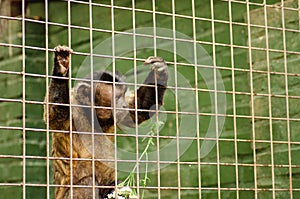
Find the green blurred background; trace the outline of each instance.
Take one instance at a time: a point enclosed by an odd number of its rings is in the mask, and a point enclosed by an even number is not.
[[[179,160],[182,164],[170,164],[158,172],[149,173],[150,180],[149,187],[157,187],[159,173],[161,198],[178,198],[178,190],[182,198],[218,198],[218,181],[220,181],[220,198],[256,198],[272,198],[272,194],[277,198],[291,198],[289,189],[292,182],[293,198],[300,198],[299,164],[300,146],[300,120],[299,79],[300,49],[299,14],[296,10],[299,6],[296,0],[285,2],[284,17],[277,3],[281,0],[267,0],[267,20],[265,22],[263,0],[252,0],[249,6],[251,27],[248,36],[247,6],[243,1],[231,2],[231,13],[229,13],[229,3],[225,1],[214,1],[212,6],[210,0],[195,0],[195,14],[197,18],[195,22],[196,38],[204,49],[213,57],[214,53],[217,66],[224,82],[227,97],[225,124],[219,142],[219,155],[215,147],[207,156],[198,160],[198,149],[196,140]],[[21,157],[23,153],[23,141],[26,145],[26,182],[26,198],[47,198],[46,186],[38,186],[47,184],[47,163],[45,158],[34,158],[47,156],[46,139],[46,132],[41,130],[46,128],[43,119],[43,102],[46,89],[46,77],[30,75],[25,76],[25,123],[26,127],[25,136],[26,140],[23,140],[23,109],[21,101],[13,102],[4,99],[23,99],[23,81],[21,73],[5,73],[4,71],[22,72],[22,21],[2,18],[5,25],[0,37],[0,124],[0,186],[1,198],[21,198],[23,193],[23,162]],[[25,72],[29,74],[46,75],[46,38],[51,49],[60,44],[68,44],[68,1],[48,1],[48,37],[46,37],[45,14],[45,2],[29,1],[27,5],[25,27]],[[76,52],[81,52],[72,57],[73,77],[90,50],[89,5],[84,1],[72,1],[70,5],[70,22],[73,26],[70,30],[72,48]],[[92,11],[93,39],[94,46],[112,36],[111,1],[95,1]],[[175,30],[193,38],[192,1],[175,0]],[[122,32],[133,28],[132,1],[126,0],[116,0],[114,4],[114,30]],[[205,85],[200,75],[199,86],[203,90],[199,93],[200,137],[204,139],[210,118],[211,106],[210,93],[205,90]],[[153,27],[152,0],[135,0],[135,22],[136,28]],[[172,8],[172,0],[155,1],[156,27],[173,29]],[[176,135],[175,115],[168,115],[166,124],[160,135]],[[178,71],[195,87],[194,68],[178,64]],[[250,75],[250,66],[252,66],[253,90],[256,94],[253,99],[255,122],[253,130],[251,116]],[[124,138],[118,141],[121,147],[135,151],[135,139]],[[133,60],[116,60],[116,67],[126,71],[133,67]],[[165,101],[165,110],[175,111],[174,95],[169,91]],[[146,189],[145,198],[158,198],[158,189]],[[153,54],[153,50],[137,51],[137,58],[144,59]],[[174,54],[157,50],[157,54],[172,62],[174,58]],[[249,61],[249,36],[251,36],[251,65]],[[52,65],[52,53],[49,51],[49,73]],[[214,17],[214,44],[212,33],[212,10]],[[289,99],[287,103],[285,78],[287,78]],[[119,172],[120,180],[129,173]],[[255,133],[255,149],[253,150],[253,135]],[[283,35],[282,18],[286,29]],[[15,186],[6,186],[1,183],[10,183]],[[16,130],[5,127],[22,127]],[[234,78],[235,87],[233,89],[232,74]],[[134,57],[129,52],[125,57]],[[176,62],[185,62],[179,57]],[[51,198],[53,198],[53,188],[51,188]],[[231,70],[233,62],[235,70]],[[229,24],[230,16],[233,23]],[[233,98],[236,106],[234,111]],[[289,110],[285,109],[288,102]],[[236,135],[237,142],[233,142]],[[257,185],[257,192],[253,191]]]

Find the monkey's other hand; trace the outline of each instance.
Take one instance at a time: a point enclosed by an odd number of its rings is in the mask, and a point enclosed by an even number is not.
[[[54,48],[55,57],[54,60],[54,66],[53,75],[56,76],[67,77],[70,65],[70,58],[73,51],[69,47],[65,46],[61,46],[59,45]]]
[[[152,64],[152,65],[151,69],[159,72],[163,72],[163,71],[167,70],[167,65],[164,59],[160,57],[151,56],[149,57],[148,57],[144,63],[144,65],[147,65]]]
[[[156,77],[157,81],[158,84],[166,86],[167,84],[169,74],[168,67],[164,59],[160,57],[159,57],[152,56],[148,57],[144,63],[144,65],[151,65],[151,70],[156,73]],[[154,80],[151,78],[150,82],[149,80],[145,82],[147,83],[154,83]]]

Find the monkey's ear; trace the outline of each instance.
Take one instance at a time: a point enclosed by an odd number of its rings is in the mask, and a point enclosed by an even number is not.
[[[103,72],[102,75],[101,75],[99,80],[103,81],[112,82],[113,82],[113,76],[110,74],[106,72]]]
[[[94,79],[103,81],[112,82],[113,82],[113,78],[115,78],[115,82],[124,82],[125,80],[125,76],[124,76],[119,72],[117,70],[114,76],[112,73],[108,72],[101,72],[96,74],[97,76],[94,75]]]
[[[79,104],[84,105],[90,105],[91,103],[91,87],[89,83],[85,82],[80,82],[76,87],[74,92],[76,93],[76,98],[79,103]]]

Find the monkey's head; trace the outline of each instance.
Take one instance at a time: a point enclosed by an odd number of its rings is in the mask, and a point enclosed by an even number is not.
[[[91,106],[91,99],[93,99],[95,108],[95,115],[98,119],[99,122],[113,121],[114,117],[114,110],[116,111],[115,118],[117,123],[123,119],[126,115],[128,111],[127,109],[127,104],[125,98],[125,94],[127,90],[127,86],[124,83],[124,77],[118,74],[115,75],[115,79],[113,84],[113,78],[114,78],[112,74],[107,72],[96,72],[93,78],[94,82],[93,87],[93,91],[91,94],[91,85],[89,81],[81,82],[75,87],[76,97],[77,101],[82,105],[86,105]],[[86,112],[88,118],[91,117],[89,113]],[[90,111],[90,109],[85,109]]]

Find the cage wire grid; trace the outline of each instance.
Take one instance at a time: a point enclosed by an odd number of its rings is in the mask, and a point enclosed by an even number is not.
[[[67,29],[67,46],[73,47],[73,30],[83,30],[89,32],[89,43],[88,52],[82,52],[76,49],[73,56],[86,56],[92,64],[97,57],[115,60],[112,63],[113,74],[117,71],[116,60],[124,60],[133,62],[134,82],[125,84],[134,87],[135,95],[138,87],[144,85],[137,82],[137,74],[138,63],[142,62],[148,57],[141,57],[138,53],[136,37],[153,38],[153,56],[160,56],[157,47],[158,40],[163,39],[173,42],[171,60],[167,60],[168,66],[174,68],[174,85],[169,85],[168,90],[174,90],[174,101],[179,102],[178,91],[194,92],[196,112],[182,111],[176,102],[173,110],[155,110],[155,120],[159,121],[158,114],[167,114],[175,115],[174,134],[170,135],[160,135],[158,131],[154,136],[156,148],[157,160],[148,162],[156,165],[157,169],[152,178],[157,183],[144,187],[139,183],[132,187],[140,197],[143,189],[148,190],[149,198],[261,198],[265,197],[274,198],[298,198],[300,190],[297,179],[297,172],[299,165],[293,153],[300,144],[300,140],[294,137],[298,135],[293,128],[294,123],[300,122],[299,116],[291,115],[291,104],[300,98],[296,93],[291,94],[289,83],[291,78],[299,78],[299,72],[289,71],[289,56],[300,56],[299,49],[295,50],[291,49],[287,40],[287,34],[292,33],[299,36],[299,16],[300,2],[297,2],[297,7],[289,7],[285,6],[286,1],[280,1],[276,4],[271,4],[267,1],[249,1],[227,0],[222,1],[223,5],[227,4],[228,12],[228,20],[218,18],[220,13],[215,12],[216,1],[209,0],[210,17],[198,17],[196,8],[199,3],[195,0],[191,0],[190,15],[177,12],[179,1],[172,0],[170,4],[170,12],[157,10],[157,1],[151,0],[152,9],[138,8],[137,2],[133,1],[126,5],[113,1],[106,3],[98,3],[90,1],[71,1],[61,1],[67,3],[67,23],[54,22],[50,20],[50,2],[44,1],[45,20],[39,20],[27,17],[25,1],[21,1],[21,12],[19,16],[0,15],[0,21],[18,21],[21,25],[21,44],[13,43],[10,37],[7,41],[1,38],[0,47],[12,54],[14,49],[21,49],[21,71],[0,68],[0,73],[3,77],[20,76],[22,80],[22,96],[17,98],[0,97],[0,103],[20,103],[22,107],[21,126],[14,126],[1,122],[0,130],[21,131],[22,150],[20,154],[11,154],[4,150],[0,154],[2,172],[6,162],[12,159],[21,160],[22,168],[21,179],[14,180],[3,174],[7,179],[1,179],[0,188],[4,191],[10,187],[22,187],[19,197],[26,198],[31,197],[27,187],[37,187],[46,188],[44,198],[53,198],[52,188],[60,186],[52,183],[51,161],[59,159],[64,160],[70,160],[70,173],[72,173],[72,160],[91,160],[82,158],[74,158],[70,149],[70,157],[51,157],[51,131],[47,122],[44,127],[27,127],[27,105],[44,105],[49,110],[49,101],[27,99],[26,78],[29,77],[45,79],[45,90],[48,94],[49,80],[54,77],[49,72],[52,67],[53,44],[50,44],[50,26],[62,27]],[[112,39],[112,50],[111,55],[94,53],[94,36],[98,32],[111,34],[112,38],[118,35],[130,35],[133,39],[133,56],[122,56],[116,55],[116,42]],[[45,53],[45,74],[27,72],[26,55],[27,50],[41,51]],[[41,47],[27,44],[26,23],[45,25],[45,46]],[[28,155],[28,132],[45,133],[45,155]],[[38,173],[46,176],[45,182],[28,182],[28,163],[32,160],[46,160],[45,166],[46,172]],[[161,139],[173,139],[177,141],[176,161],[159,160]],[[110,9],[111,29],[94,28],[93,9],[98,7]],[[72,20],[72,7],[75,3],[88,6],[88,26],[73,25]],[[132,17],[132,34],[115,28],[116,10],[129,11]],[[180,131],[180,119],[181,115],[196,115],[196,133],[194,137],[184,136]],[[114,135],[114,143],[118,142],[117,137],[125,137],[134,138],[136,156],[135,160],[114,160],[116,171],[119,162],[130,163],[138,163],[140,139],[138,128],[134,128],[134,134],[120,134],[116,132],[107,135]],[[143,13],[152,15],[153,34],[143,34],[136,32],[137,26],[137,13]],[[193,44],[193,51],[194,63],[187,63],[179,59],[177,55],[177,47],[179,41]],[[196,144],[196,158],[182,160],[179,151],[181,140],[193,140]],[[179,87],[177,76],[180,67],[193,68],[192,78],[194,83],[193,88]],[[216,136],[212,138],[206,138],[201,132],[201,117],[215,117]],[[172,37],[156,35],[158,15],[165,17],[171,17]],[[198,44],[211,47],[212,65],[197,64],[197,46]],[[197,72],[204,68],[213,70],[213,80],[214,89],[201,88]],[[180,32],[182,24],[177,23],[177,19],[192,20],[192,39],[177,38],[176,31]],[[219,93],[231,96],[232,110],[221,115],[218,111],[218,97]],[[74,187],[93,187],[94,198],[98,187],[95,181],[95,161],[110,161],[112,160],[95,158],[94,150],[92,150],[93,176],[92,186],[82,185],[73,185],[72,174],[70,180],[70,192],[72,197]],[[198,21],[210,23],[211,41],[199,40],[197,25]],[[232,121],[232,136],[219,136],[218,121],[222,117]],[[231,89],[221,90],[217,87],[217,70],[229,73]],[[201,109],[201,93],[211,94],[214,98],[214,112],[206,112]],[[236,44],[234,36],[234,26],[243,27],[247,33],[247,45]],[[247,52],[248,64],[249,68],[239,67],[235,61],[235,49],[241,49]],[[251,128],[250,137],[239,138],[239,119],[251,121]],[[202,157],[200,152],[201,144],[206,140],[216,141],[212,156]],[[268,9],[278,9],[281,16],[281,23],[279,27],[269,25]],[[298,29],[287,27],[285,21],[286,12],[298,12]],[[218,50],[219,46],[228,49],[230,59],[228,67],[218,63]],[[249,91],[238,90],[237,75],[243,73],[249,75]],[[216,37],[219,33],[218,24],[229,25],[229,43],[222,42]],[[273,53],[282,53],[282,60],[283,70],[273,71],[271,62]],[[282,37],[282,49],[277,49],[270,47],[270,43],[274,37],[269,31],[279,31]],[[263,11],[263,24],[257,24],[251,23],[251,13],[254,7]],[[263,29],[264,47],[252,44],[255,40],[251,31],[255,29]],[[245,114],[240,114],[238,97],[245,96],[249,99],[249,112]],[[266,98],[267,114],[257,115],[256,98]],[[272,87],[275,83],[272,79],[273,75],[283,77],[283,92],[274,93]],[[235,5],[245,6],[245,21],[234,21]],[[246,144],[250,147],[250,161],[242,161],[239,145]],[[265,53],[266,68],[255,67],[256,52]],[[274,99],[283,99],[284,117],[277,114],[273,106]],[[232,156],[230,160],[226,161],[227,156],[223,157],[223,143],[233,143]],[[284,122],[286,130],[286,138],[278,138],[275,123]],[[196,167],[196,179],[191,179],[191,183],[186,183],[185,173],[191,167]],[[265,131],[268,137],[260,137],[257,121],[267,121],[268,125]],[[266,82],[265,92],[257,89],[257,75],[264,77]],[[233,167],[233,180],[226,186],[226,178],[232,178],[221,171],[226,167]],[[285,156],[279,153],[279,158],[288,159],[281,162],[277,160],[277,146],[287,147]],[[162,164],[176,165],[172,174],[160,169]],[[165,174],[176,176],[175,181],[176,186],[171,183],[165,183]],[[86,107],[82,105],[76,105],[70,104],[55,104],[69,107],[71,118],[72,114],[71,106]],[[70,85],[74,82],[85,79],[73,77],[67,79]],[[72,119],[70,126],[72,132],[94,136],[94,132],[80,132],[72,131]],[[266,161],[261,161],[262,152],[267,153],[271,157]],[[278,182],[284,174],[288,176],[284,186]],[[251,171],[253,181],[244,179],[247,171]],[[136,181],[140,182],[142,178],[137,167]],[[92,113],[98,107],[91,102]],[[272,183],[264,185],[262,181],[267,179]],[[278,173],[276,169],[285,169],[282,174]],[[118,171],[114,180],[119,180]],[[68,131],[54,130],[58,132],[68,133]],[[72,144],[72,133],[69,138]],[[94,149],[94,138],[91,147]],[[89,73],[93,74],[93,66]],[[209,179],[210,174],[215,180]],[[112,187],[117,189],[117,183]],[[115,154],[119,153],[115,147]],[[94,116],[91,123],[94,125]],[[264,171],[271,172],[266,175]],[[39,94],[44,97],[44,92]],[[3,138],[0,143],[5,143]],[[72,74],[72,66],[69,73]],[[113,82],[114,88],[117,82]],[[299,42],[296,37],[295,42]]]

